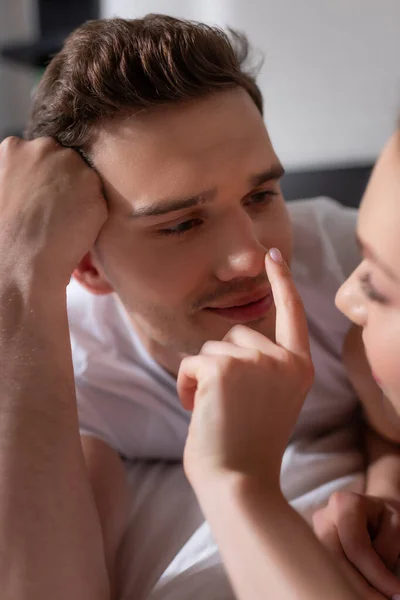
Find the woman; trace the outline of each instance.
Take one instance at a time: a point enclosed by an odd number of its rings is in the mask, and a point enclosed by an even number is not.
[[[306,323],[301,302],[278,250],[272,248],[266,256],[266,269],[273,291],[277,311],[275,344],[258,333],[243,327],[235,327],[222,342],[207,342],[200,356],[184,359],[179,373],[178,388],[183,404],[194,411],[185,454],[185,468],[219,545],[224,562],[238,597],[244,600],[263,598],[307,600],[317,599],[354,600],[365,597],[357,584],[340,565],[340,561],[333,561],[303,521],[288,505],[280,490],[279,475],[282,457],[292,429],[312,380],[312,370]],[[378,161],[363,200],[359,215],[357,233],[363,255],[361,264],[338,292],[337,305],[363,332],[362,336],[368,361],[382,392],[371,396],[367,410],[382,416],[382,427],[400,412],[400,131],[389,140]],[[387,597],[371,589],[370,599]],[[359,388],[359,378],[355,375],[353,379]]]

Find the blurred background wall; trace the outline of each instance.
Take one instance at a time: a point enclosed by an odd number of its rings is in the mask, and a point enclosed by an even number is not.
[[[28,114],[31,90],[34,82],[34,72],[26,66],[0,59],[0,137],[20,130]],[[35,39],[38,33],[37,12],[36,3],[32,0],[0,0],[0,46],[6,45],[14,40],[25,42]]]
[[[293,169],[326,165],[360,164],[372,162],[395,125],[400,102],[400,0],[99,0],[98,11],[101,16],[138,17],[150,12],[161,12],[236,28],[246,32],[257,52],[256,56],[263,54],[265,58],[259,80],[265,97],[266,120],[275,146],[286,167]],[[32,70],[3,60],[0,67],[0,132],[21,128],[26,116],[33,76]],[[37,2],[33,0],[0,0],[0,44],[33,36],[37,30]],[[70,19],[73,2],[64,0],[45,0],[59,18],[66,6]],[[82,7],[83,0],[75,4]]]

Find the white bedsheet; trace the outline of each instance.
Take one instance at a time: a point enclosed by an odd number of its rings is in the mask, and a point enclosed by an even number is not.
[[[132,509],[129,525],[119,561],[124,588],[121,600],[230,600],[234,598],[210,530],[202,515],[192,491],[184,475],[181,465],[133,463],[127,466],[129,484],[132,490]],[[354,431],[350,428],[333,432],[328,436],[315,440],[302,440],[290,446],[285,455],[282,472],[282,489],[292,505],[308,520],[314,511],[324,505],[333,491],[343,489],[362,491],[364,483],[362,472],[362,456],[357,447]]]

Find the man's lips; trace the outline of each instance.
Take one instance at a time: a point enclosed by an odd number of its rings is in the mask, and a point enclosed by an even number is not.
[[[207,307],[204,309],[226,319],[237,322],[247,322],[259,319],[267,314],[273,305],[273,298],[271,289],[267,288],[256,292],[238,297],[225,302],[219,306],[213,307]]]
[[[208,309],[223,309],[227,308],[243,306],[252,303],[257,302],[271,293],[271,288],[267,286],[262,287],[250,293],[248,292],[245,294],[238,294],[228,299],[222,301],[213,307],[212,305],[205,307]]]

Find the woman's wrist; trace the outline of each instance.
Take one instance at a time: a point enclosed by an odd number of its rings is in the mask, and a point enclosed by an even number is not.
[[[197,469],[199,470],[193,470],[188,474],[188,478],[205,513],[213,509],[220,510],[226,502],[230,504],[233,502],[239,506],[244,506],[249,502],[258,499],[264,503],[271,504],[277,507],[283,507],[288,504],[281,491],[278,478],[263,476],[253,473],[248,473],[226,470]]]

